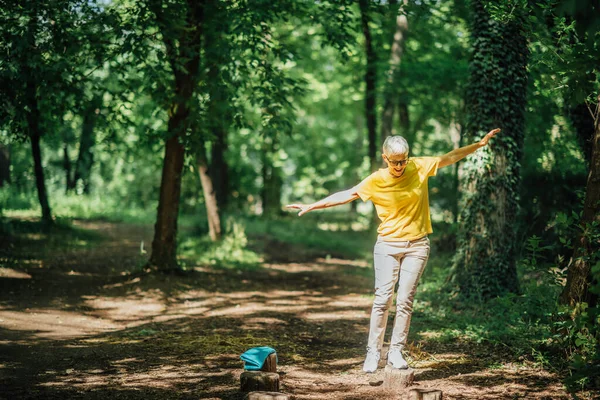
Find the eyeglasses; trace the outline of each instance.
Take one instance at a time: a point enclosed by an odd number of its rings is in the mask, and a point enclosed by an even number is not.
[[[388,163],[395,167],[399,166],[403,166],[407,164],[409,162],[409,158],[407,158],[403,160],[396,160],[398,161],[391,160],[386,156]]]

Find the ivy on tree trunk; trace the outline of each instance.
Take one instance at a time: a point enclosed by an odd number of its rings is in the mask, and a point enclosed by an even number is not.
[[[507,292],[519,292],[516,268],[518,190],[520,178],[520,160],[523,144],[525,125],[524,119],[526,102],[528,45],[522,30],[522,14],[516,12],[502,21],[491,19],[483,0],[473,0],[471,25],[473,51],[470,66],[470,78],[466,97],[467,119],[464,142],[472,143],[478,140],[489,130],[499,127],[503,130],[486,147],[471,155],[462,165],[460,173],[460,182],[462,193],[457,252],[454,261],[454,278],[462,294],[469,297],[488,298]]]

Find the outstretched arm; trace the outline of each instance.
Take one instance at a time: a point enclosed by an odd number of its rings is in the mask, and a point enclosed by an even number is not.
[[[440,161],[438,167],[439,168],[451,165],[466,157],[468,155],[474,152],[478,149],[487,145],[490,139],[494,137],[497,133],[501,131],[501,128],[496,128],[487,133],[479,142],[456,149],[440,157]]]
[[[287,208],[299,209],[300,211],[298,215],[301,216],[306,213],[313,210],[317,209],[321,209],[331,207],[348,203],[355,200],[359,198],[357,191],[357,186],[352,188],[344,191],[337,192],[317,202],[310,204],[293,204],[287,205]]]

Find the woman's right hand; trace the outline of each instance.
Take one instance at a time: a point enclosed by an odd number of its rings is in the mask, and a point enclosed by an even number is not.
[[[300,211],[298,214],[298,216],[302,216],[303,215],[311,210],[312,210],[312,205],[302,204],[291,204],[286,206],[288,208],[301,210]]]

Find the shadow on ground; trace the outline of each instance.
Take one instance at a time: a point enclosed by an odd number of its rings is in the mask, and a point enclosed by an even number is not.
[[[237,270],[200,266],[185,277],[134,273],[140,266],[139,244],[142,240],[149,244],[149,227],[79,221],[77,227],[93,233],[83,245],[78,235],[66,234],[61,246],[50,247],[47,236],[24,234],[2,245],[4,264],[0,281],[0,399],[242,399],[238,386],[242,366],[239,355],[250,347],[268,345],[277,349],[284,391],[302,399],[380,399],[382,388],[372,385],[382,374],[366,375],[361,372],[371,301],[372,279],[368,263],[364,260],[346,260],[341,258],[295,259],[296,248],[287,250],[286,262],[276,257],[255,270]],[[525,369],[495,371],[489,366],[510,362],[504,354],[489,355],[489,349],[462,343],[432,344],[414,341],[411,353],[418,353],[426,366],[418,371],[417,380],[422,387],[442,387],[448,399],[517,398],[524,394],[531,398],[567,398],[556,376]],[[389,398],[400,398],[401,393],[385,395]]]

